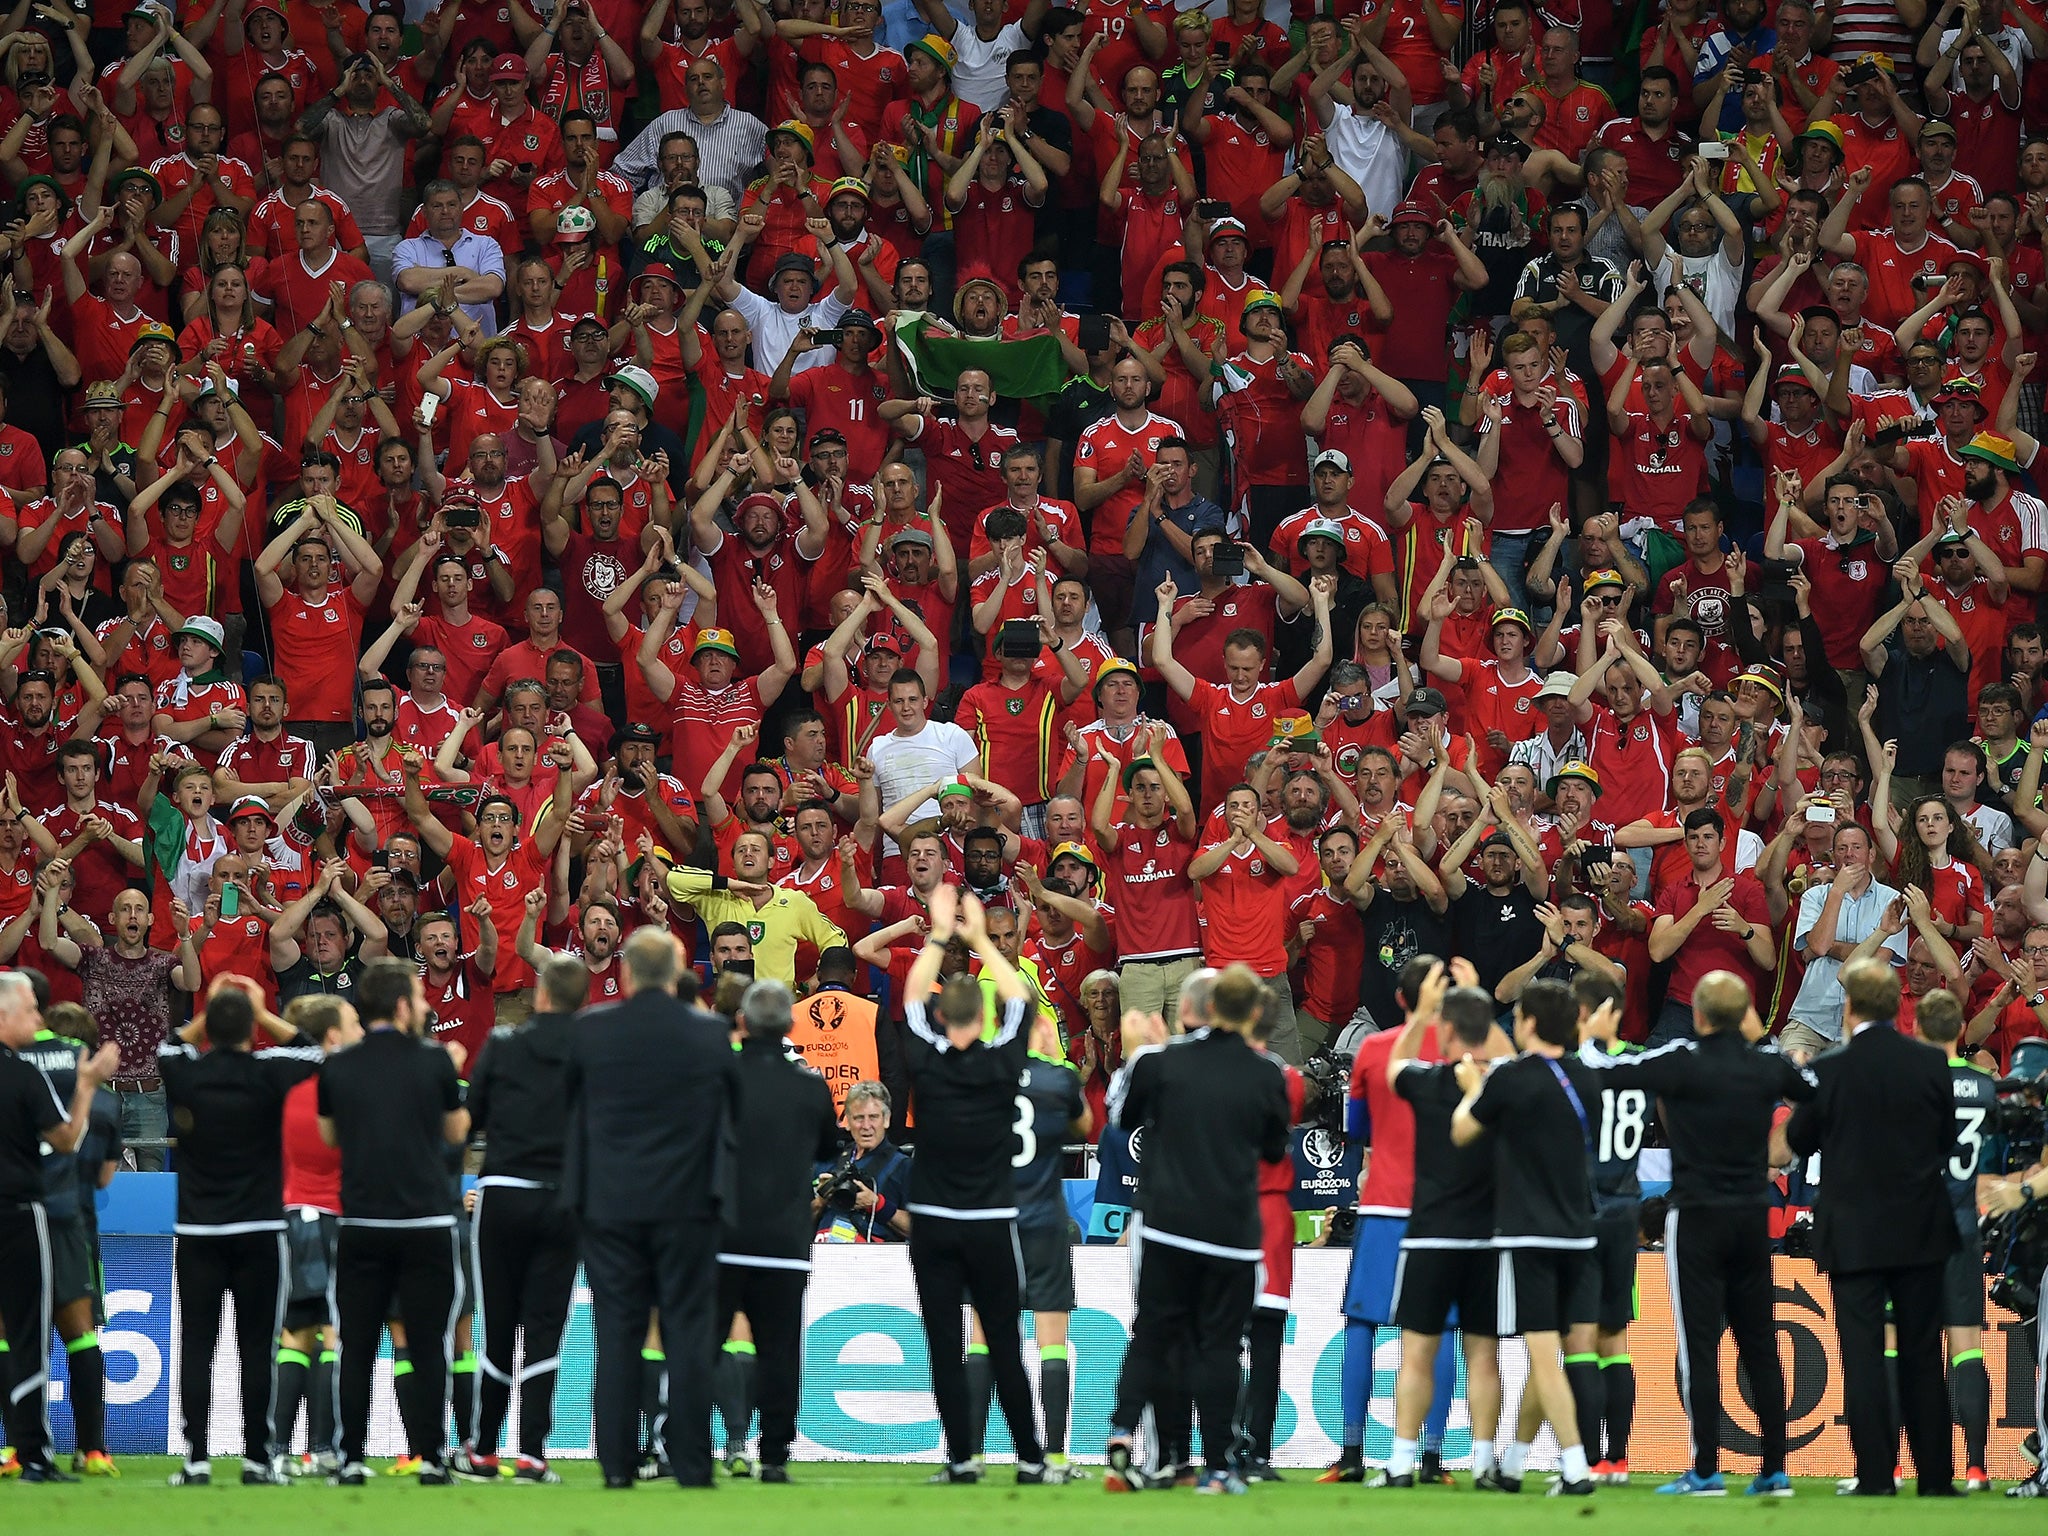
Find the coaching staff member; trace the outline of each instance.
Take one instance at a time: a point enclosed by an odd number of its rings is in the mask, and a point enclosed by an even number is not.
[[[740,1075],[725,1021],[674,996],[681,965],[678,947],[665,928],[642,927],[623,945],[625,1001],[586,1011],[575,1033],[564,1075],[570,1116],[566,1171],[570,1202],[579,1219],[584,1265],[593,1292],[596,1344],[595,1441],[607,1489],[633,1487],[642,1381],[641,1358],[650,1312],[658,1310],[663,1349],[680,1368],[672,1372],[664,1443],[678,1483],[690,1487],[712,1486],[710,1371],[720,1337],[714,1332],[719,1228],[730,1205]]]
[[[515,1477],[538,1485],[560,1482],[544,1459],[562,1336],[571,1304],[577,1261],[576,1228],[561,1191],[567,1121],[564,1080],[576,1016],[590,993],[590,974],[583,960],[557,955],[542,967],[533,1015],[516,1026],[493,1029],[470,1075],[467,1099],[472,1131],[485,1139],[486,1149],[470,1225],[473,1271],[478,1277],[482,1348],[477,1417],[470,1440],[453,1461],[457,1474],[472,1480],[497,1481],[499,1439],[515,1384],[520,1394],[520,1444]],[[525,1362],[514,1378],[514,1338],[523,1329]]]
[[[1823,1171],[1815,1213],[1815,1260],[1830,1275],[1844,1377],[1844,1396],[1856,1469],[1856,1495],[1893,1495],[1897,1429],[1890,1417],[1885,1371],[1886,1302],[1895,1328],[1898,1403],[1923,1496],[1957,1496],[1941,1344],[1944,1265],[1959,1240],[1943,1174],[1953,1137],[1955,1115],[1945,1055],[1896,1032],[1901,983],[1888,960],[1867,957],[1842,966],[1844,1049],[1823,1054],[1812,1063],[1817,1092],[1796,1109],[1773,1146],[1786,1160],[1821,1153]]]
[[[17,971],[0,973],[0,1330],[11,1342],[12,1380],[7,1392],[6,1431],[18,1453],[26,1482],[74,1482],[52,1462],[46,1406],[49,1372],[51,1247],[43,1206],[43,1142],[57,1155],[72,1155],[89,1129],[94,1095],[118,1068],[118,1048],[110,1041],[79,1063],[70,1105],[62,1103],[45,1071],[16,1054],[32,1047],[41,1021],[34,988],[26,976]],[[9,1379],[0,1368],[0,1385]]]
[[[364,1459],[377,1348],[395,1295],[417,1387],[399,1398],[410,1452],[421,1459],[420,1484],[445,1485],[451,1481],[444,1457],[460,1243],[445,1148],[466,1141],[470,1123],[453,1059],[425,1034],[430,1017],[415,965],[382,958],[364,967],[355,995],[365,1032],[362,1043],[323,1062],[318,1091],[319,1135],[341,1152],[341,1195],[334,1282],[340,1342],[338,1382],[342,1464],[334,1483],[360,1487],[368,1480]]]
[[[1130,1239],[1137,1271],[1133,1330],[1119,1376],[1108,1451],[1109,1475],[1135,1486],[1131,1461],[1138,1406],[1193,1396],[1209,1467],[1199,1491],[1242,1494],[1247,1488],[1232,1465],[1240,1446],[1234,1411],[1239,1397],[1241,1344],[1253,1310],[1263,1243],[1258,1198],[1259,1164],[1286,1157],[1291,1113],[1280,1060],[1253,1049],[1248,1039],[1267,997],[1265,985],[1252,969],[1235,963],[1218,974],[1210,995],[1207,1027],[1134,1053],[1107,1106],[1113,1122],[1144,1137],[1144,1159]]]
[[[786,1057],[783,1044],[793,1025],[794,994],[782,982],[770,979],[755,982],[744,994],[738,1016],[745,1035],[737,1056],[742,1110],[737,1137],[737,1196],[719,1244],[718,1311],[712,1336],[725,1340],[737,1312],[748,1318],[756,1353],[760,1421],[759,1474],[764,1483],[786,1483],[789,1452],[795,1436],[801,1385],[802,1314],[815,1228],[811,1214],[811,1169],[838,1156],[837,1117],[831,1091],[819,1073]]]
[[[1017,1483],[1046,1481],[1030,1384],[1022,1362],[1019,1320],[1023,1277],[1012,1156],[1017,1089],[1027,1058],[1026,1020],[1032,1007],[1023,979],[990,939],[979,899],[943,884],[930,894],[928,939],[907,977],[904,990],[909,1072],[917,1114],[918,1150],[909,1175],[910,1253],[949,1464],[932,1480],[971,1483],[981,1476],[973,1458],[969,1394],[963,1359],[962,1307],[970,1295],[986,1341],[997,1394],[1015,1446]],[[986,1009],[981,983],[963,974],[935,987],[955,932],[969,943],[997,996],[995,1033],[985,1038]]]
[[[214,1364],[224,1293],[234,1295],[243,1428],[243,1484],[288,1484],[275,1440],[276,1355],[290,1293],[283,1183],[283,1112],[289,1090],[321,1070],[323,1051],[302,1036],[284,1048],[254,1053],[259,992],[243,976],[219,976],[203,1010],[207,1053],[175,1038],[161,1045],[158,1060],[168,1111],[178,1136],[175,1259],[181,1319],[181,1405],[188,1448],[183,1466],[169,1478],[173,1486],[209,1484],[209,1426]]]
[[[1664,1231],[1671,1299],[1681,1338],[1680,1391],[1691,1429],[1692,1466],[1659,1493],[1716,1497],[1726,1491],[1718,1463],[1721,1409],[1719,1355],[1722,1333],[1732,1330],[1756,1407],[1761,1445],[1760,1473],[1747,1488],[1750,1495],[1788,1497],[1786,1391],[1776,1339],[1768,1214],[1769,1176],[1767,1161],[1774,1112],[1779,1101],[1812,1099],[1815,1080],[1770,1045],[1751,1045],[1764,1034],[1746,983],[1731,971],[1715,970],[1698,980],[1692,998],[1694,1036],[1598,1069],[1603,1088],[1640,1088],[1657,1096],[1672,1155],[1672,1181]]]

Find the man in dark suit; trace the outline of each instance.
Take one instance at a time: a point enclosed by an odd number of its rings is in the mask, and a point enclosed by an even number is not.
[[[1898,1400],[1922,1496],[1956,1496],[1948,1403],[1941,1350],[1943,1272],[1958,1237],[1942,1174],[1955,1129],[1948,1070],[1942,1053],[1897,1034],[1900,983],[1889,961],[1865,957],[1842,966],[1845,1048],[1821,1055],[1811,1064],[1818,1091],[1797,1108],[1773,1144],[1783,1160],[1822,1154],[1815,1226],[1815,1258],[1831,1279],[1858,1495],[1891,1496],[1899,1427],[1890,1416],[1884,1359],[1887,1301],[1896,1331]]]
[[[681,1367],[671,1377],[666,1451],[682,1486],[710,1486],[714,1476],[709,1426],[719,1232],[731,1203],[732,1148],[739,1098],[738,1073],[725,1021],[676,999],[680,954],[665,929],[643,927],[623,945],[625,1001],[588,1010],[573,1042],[564,1074],[571,1118],[566,1177],[571,1202],[580,1217],[584,1266],[592,1288],[597,1352],[595,1394],[596,1446],[607,1489],[632,1487],[637,1457],[642,1355],[650,1309],[658,1309],[666,1354]]]

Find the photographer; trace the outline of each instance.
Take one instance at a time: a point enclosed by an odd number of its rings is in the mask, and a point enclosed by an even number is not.
[[[812,1212],[820,1242],[899,1242],[907,1240],[911,1220],[904,1208],[909,1192],[910,1158],[886,1139],[891,1119],[892,1100],[888,1089],[878,1082],[862,1081],[850,1088],[844,1104],[844,1123],[854,1145],[835,1162],[822,1167],[815,1178]]]

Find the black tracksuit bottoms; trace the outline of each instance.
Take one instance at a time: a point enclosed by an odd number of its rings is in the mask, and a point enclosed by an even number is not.
[[[962,1308],[971,1296],[987,1344],[997,1395],[1020,1463],[1037,1463],[1043,1459],[1030,1383],[1022,1358],[1019,1314],[1022,1306],[1023,1263],[1014,1219],[963,1220],[918,1213],[914,1216],[909,1246],[929,1355],[934,1393],[949,1461],[957,1465],[970,1459],[972,1438],[964,1357],[965,1340]]]
[[[560,1358],[560,1345],[572,1301],[578,1254],[574,1217],[556,1189],[484,1182],[478,1184],[471,1224],[472,1262],[479,1286],[477,1333],[482,1341],[476,1424],[464,1427],[481,1455],[496,1455],[515,1384],[521,1397],[520,1456],[544,1461]],[[515,1374],[515,1340],[523,1331],[524,1357]]]
[[[267,1462],[276,1449],[275,1400],[277,1343],[290,1293],[290,1273],[286,1234],[281,1228],[271,1231],[181,1234],[176,1237],[175,1258],[181,1326],[181,1408],[189,1462],[208,1461],[213,1370],[224,1296],[233,1295],[243,1423],[243,1455],[246,1460]]]
[[[458,1303],[459,1234],[451,1217],[445,1225],[376,1226],[353,1224],[344,1216],[339,1225],[334,1283],[340,1345],[338,1373],[341,1455],[344,1466],[364,1460],[377,1352],[394,1294],[406,1333],[415,1389],[398,1395],[410,1452],[436,1467],[444,1462],[450,1371]]]
[[[1767,1207],[1760,1205],[1672,1207],[1665,1218],[1665,1256],[1678,1335],[1681,1396],[1689,1419],[1694,1472],[1706,1477],[1719,1471],[1721,1396],[1719,1351],[1722,1332],[1733,1331],[1739,1360],[1748,1377],[1758,1419],[1761,1448],[1760,1471],[1766,1474],[1785,1470],[1787,1447],[1786,1387],[1776,1341],[1773,1282]]]

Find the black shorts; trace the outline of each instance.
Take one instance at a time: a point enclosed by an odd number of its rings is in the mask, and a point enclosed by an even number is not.
[[[1070,1313],[1075,1309],[1076,1297],[1071,1245],[1065,1228],[1050,1226],[1019,1226],[1018,1237],[1024,1267],[1023,1306],[1025,1310],[1050,1313]]]
[[[48,1219],[51,1256],[51,1303],[54,1308],[61,1308],[83,1298],[99,1296],[100,1279],[94,1259],[91,1236],[82,1217],[74,1216]]]
[[[1498,1333],[1499,1293],[1498,1256],[1491,1247],[1447,1248],[1413,1246],[1404,1240],[1397,1259],[1389,1310],[1393,1323],[1405,1331],[1434,1336],[1444,1333],[1451,1308],[1456,1306],[1461,1331],[1480,1336],[1494,1336]]]
[[[1594,1250],[1533,1247],[1513,1247],[1501,1249],[1499,1332],[1504,1336],[1563,1331],[1568,1324],[1569,1303],[1581,1269],[1594,1265]]]
[[[335,1323],[329,1298],[339,1221],[335,1215],[309,1207],[287,1208],[286,1227],[290,1290],[284,1325],[287,1332],[325,1326]]]
[[[1619,1334],[1636,1318],[1636,1267],[1639,1245],[1639,1207],[1629,1206],[1624,1211],[1606,1213],[1595,1217],[1596,1246],[1588,1262],[1580,1265],[1569,1299],[1566,1316],[1569,1325],[1594,1324],[1602,1333]]]
[[[1961,1240],[1958,1250],[1950,1255],[1944,1269],[1942,1309],[1943,1327],[1983,1327],[1985,1323],[1985,1280],[1973,1198],[1966,1211],[1956,1211]]]

